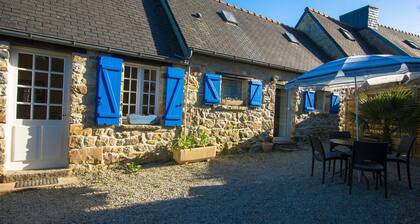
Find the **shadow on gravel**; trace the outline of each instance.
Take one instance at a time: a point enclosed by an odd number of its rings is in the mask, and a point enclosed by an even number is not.
[[[310,164],[309,151],[305,150],[286,154],[281,153],[244,155],[239,157],[218,159],[210,162],[205,178],[212,178],[223,179],[224,185],[200,186],[191,186],[187,197],[173,200],[158,201],[150,203],[142,203],[122,208],[110,209],[102,208],[97,210],[93,208],[106,205],[106,193],[99,193],[89,188],[71,188],[22,193],[0,197],[0,213],[15,212],[10,210],[21,210],[22,216],[17,216],[13,223],[27,223],[29,218],[23,216],[28,209],[36,209],[39,214],[35,217],[30,217],[30,223],[370,223],[417,223],[420,218],[420,165],[418,160],[413,166],[413,177],[414,189],[409,191],[405,180],[405,175],[403,171],[403,181],[399,182],[396,177],[396,167],[390,165],[389,199],[384,199],[382,187],[377,192],[373,189],[368,190],[363,182],[355,184],[353,194],[348,196],[348,188],[340,177],[336,177],[334,183],[330,177],[325,185],[321,185],[320,166],[316,167],[316,172],[314,177],[309,176]],[[57,214],[53,211],[59,206],[69,207],[69,211],[62,214]],[[47,195],[54,200],[46,201],[42,199]]]

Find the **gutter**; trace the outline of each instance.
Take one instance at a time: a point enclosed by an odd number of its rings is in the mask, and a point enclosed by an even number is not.
[[[168,63],[182,64],[184,65],[187,63],[181,59],[176,59],[169,57],[152,55],[150,54],[138,52],[119,49],[115,49],[110,47],[97,45],[59,38],[51,36],[46,35],[42,35],[34,33],[21,31],[7,28],[0,27],[0,35],[3,35],[7,36],[39,41],[55,44],[73,47],[99,51],[115,54],[134,57],[150,60],[153,60]]]

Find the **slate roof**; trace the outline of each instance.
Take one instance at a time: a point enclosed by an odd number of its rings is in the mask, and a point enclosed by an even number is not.
[[[306,35],[294,29],[275,21],[249,11],[218,0],[167,0],[169,6],[183,36],[185,40],[187,47],[207,52],[231,56],[237,58],[250,59],[256,61],[284,67],[301,71],[307,71],[321,64],[326,61],[326,57]],[[219,14],[223,9],[234,14],[238,22],[238,25],[231,24],[224,21]],[[295,44],[290,42],[285,38],[284,34],[286,30],[294,34],[301,44]],[[191,14],[201,13],[202,18],[196,18]]]
[[[60,39],[73,41],[92,45],[142,54],[148,56],[157,56],[165,58],[177,58],[182,54],[175,36],[159,1],[153,0],[71,0],[66,1],[56,0],[0,0],[0,29],[4,29],[27,32]]]
[[[363,41],[356,30],[327,15],[316,10],[307,7],[306,12],[311,13],[319,23],[332,38],[339,46],[344,52],[347,56],[362,55],[377,54],[380,53],[373,49],[367,44]],[[351,33],[355,40],[353,41],[348,39],[340,32],[339,28],[343,28]]]
[[[389,27],[381,25],[379,25],[378,30],[374,30],[383,36],[385,38],[390,41],[395,45],[405,52],[411,56],[420,57],[420,50],[412,48],[403,41],[408,40],[414,41],[418,45],[420,46],[420,36],[418,35],[406,32]]]

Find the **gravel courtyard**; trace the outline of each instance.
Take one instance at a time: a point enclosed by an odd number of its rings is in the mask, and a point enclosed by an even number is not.
[[[408,190],[405,173],[403,168],[403,181],[399,182],[396,177],[396,165],[390,164],[389,199],[384,198],[382,186],[377,192],[372,187],[368,191],[365,183],[355,183],[355,187],[352,195],[348,195],[348,188],[338,176],[333,184],[330,178],[325,185],[321,185],[320,166],[316,167],[315,177],[310,177],[310,150],[301,151],[248,154],[225,156],[210,162],[182,165],[166,164],[150,167],[144,167],[140,172],[130,174],[120,170],[108,171],[80,176],[81,182],[78,186],[68,186],[49,189],[24,191],[0,196],[0,223],[216,223],[417,223],[420,218],[420,163],[416,160],[412,167],[413,190]]]

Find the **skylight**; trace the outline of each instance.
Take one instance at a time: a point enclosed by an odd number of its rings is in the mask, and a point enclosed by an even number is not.
[[[221,13],[222,16],[225,21],[230,23],[237,24],[238,24],[238,20],[237,22],[236,18],[232,12],[230,12],[222,10]]]
[[[299,42],[296,38],[292,33],[286,31],[285,34],[285,35],[290,42],[299,44]]]
[[[411,40],[405,40],[404,42],[411,47],[415,49],[416,49],[420,50],[420,45],[415,42]]]
[[[348,30],[341,28],[339,28],[339,30],[343,35],[344,37],[352,41],[356,41],[355,40],[353,36]]]

